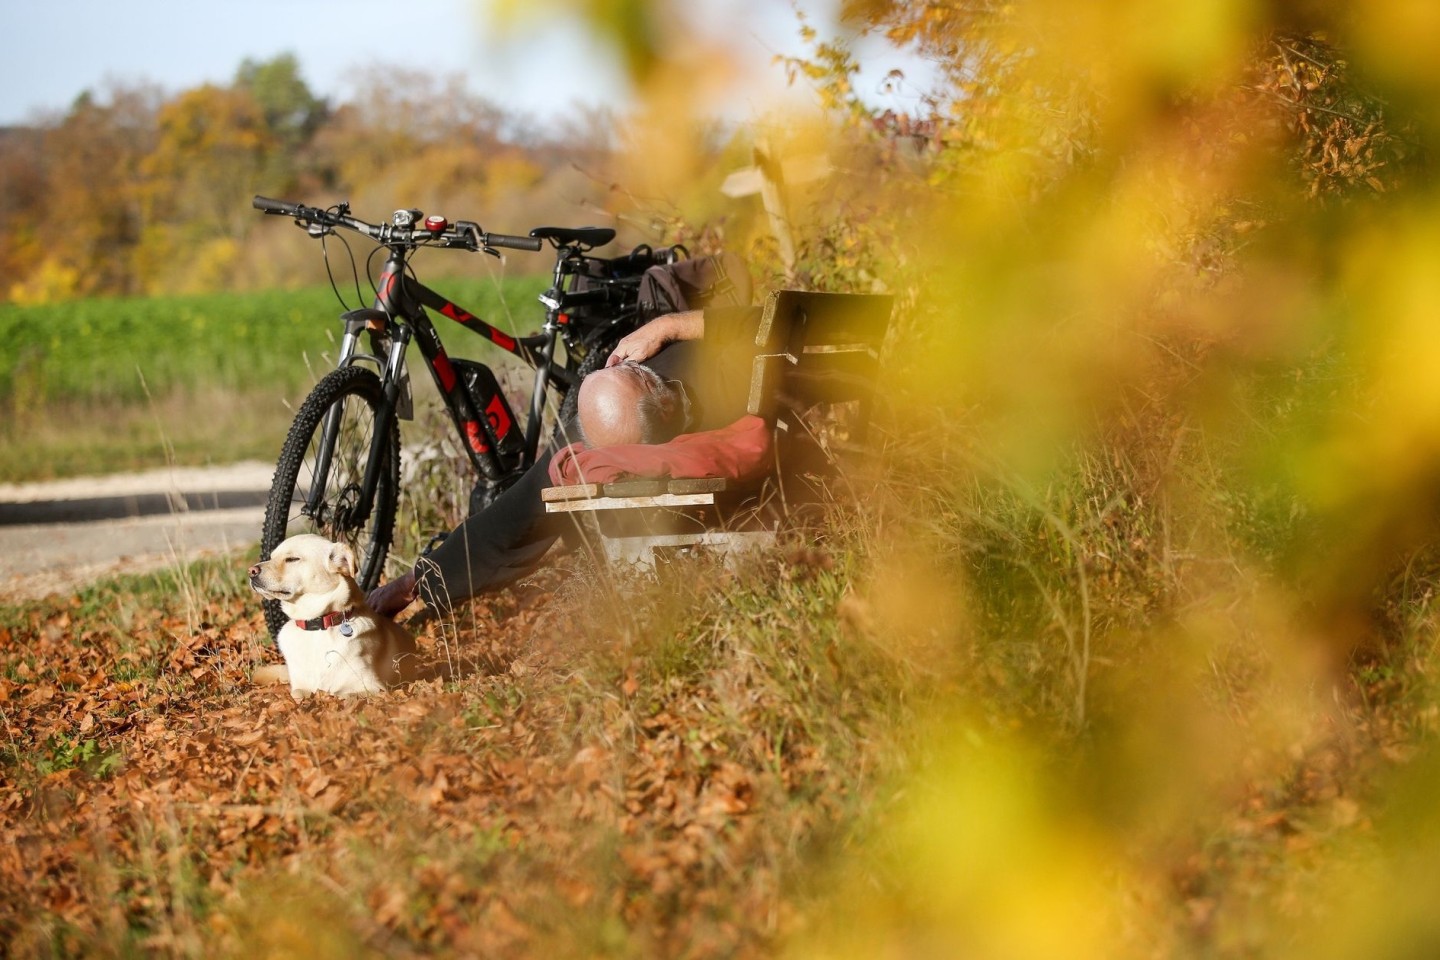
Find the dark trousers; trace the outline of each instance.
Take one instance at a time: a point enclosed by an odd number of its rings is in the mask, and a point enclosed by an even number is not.
[[[562,516],[545,514],[540,492],[549,485],[548,468],[553,451],[545,451],[526,473],[487,507],[461,524],[435,549],[416,563],[418,594],[433,611],[446,612],[465,600],[505,585],[532,571],[560,534]]]

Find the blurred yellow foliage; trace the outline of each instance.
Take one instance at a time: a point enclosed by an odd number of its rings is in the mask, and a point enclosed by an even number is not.
[[[1417,480],[1432,479],[1440,459],[1440,378],[1436,378],[1435,359],[1440,356],[1440,327],[1436,313],[1440,300],[1440,234],[1436,218],[1440,210],[1428,200],[1386,219],[1383,226],[1355,231],[1343,252],[1346,276],[1339,291],[1355,306],[1358,347],[1366,362],[1367,392],[1374,404],[1365,410],[1354,410],[1334,428],[1342,449],[1348,447],[1347,462],[1327,472],[1331,484],[1358,485],[1365,496],[1382,499],[1409,493]],[[1366,465],[1385,464],[1385,470],[1369,471]]]
[[[900,295],[888,488],[866,587],[840,613],[868,640],[935,669],[937,703],[968,690],[926,734],[893,804],[875,815],[872,840],[847,851],[830,896],[794,943],[795,956],[1275,956],[1400,954],[1410,934],[1430,943],[1419,895],[1399,897],[1400,931],[1375,921],[1390,903],[1383,892],[1338,895],[1323,883],[1410,886],[1413,859],[1374,839],[1349,766],[1364,752],[1354,726],[1383,741],[1407,725],[1366,699],[1380,681],[1433,697],[1435,491],[1440,481],[1440,235],[1427,162],[1440,127],[1434,104],[1439,6],[1407,1],[1274,7],[1243,0],[927,4],[876,0],[845,6],[854,30],[880,33],[940,62],[938,88],[903,114],[860,101],[850,49],[821,40],[790,70],[831,112],[833,130],[813,138],[765,133],[791,157],[824,145],[844,171],[817,192],[792,196],[804,281],[836,289],[881,286]],[[635,142],[690,174],[687,145],[667,143],[679,101],[666,92]],[[1429,836],[1440,820],[1418,807],[1405,823]]]
[[[8,294],[10,300],[19,305],[43,304],[72,297],[79,287],[80,273],[77,268],[54,257],[46,257],[27,278],[10,286]]]
[[[958,721],[956,734],[920,777],[896,798],[883,851],[873,864],[850,863],[851,887],[842,893],[844,909],[829,912],[792,946],[791,956],[822,958],[898,958],[922,956],[1032,960],[1104,958],[1112,956],[1119,893],[1124,886],[1122,859],[1084,822],[1056,806],[1044,766],[1024,747],[983,734]],[[882,883],[875,883],[877,867],[887,875]]]
[[[1333,11],[1341,34],[1364,59],[1366,67],[1407,93],[1420,99],[1430,101],[1428,106],[1420,105],[1432,122],[1436,119],[1434,97],[1440,86],[1440,66],[1435,57],[1435,51],[1440,48],[1440,8],[1426,0],[1377,0],[1363,5],[1353,5],[1335,2],[1324,6]]]

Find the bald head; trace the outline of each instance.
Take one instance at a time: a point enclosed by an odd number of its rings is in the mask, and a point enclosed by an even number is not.
[[[581,437],[590,448],[639,443],[660,443],[669,440],[683,429],[686,414],[683,396],[647,367],[629,361],[593,372],[582,381],[579,388],[577,412]]]

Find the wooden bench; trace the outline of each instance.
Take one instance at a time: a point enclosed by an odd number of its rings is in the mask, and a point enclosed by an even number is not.
[[[879,352],[887,330],[892,303],[889,296],[820,293],[782,290],[768,296],[757,328],[747,411],[762,418],[772,434],[776,468],[758,481],[738,484],[723,478],[639,480],[551,487],[541,493],[548,513],[570,513],[587,546],[613,564],[653,568],[658,556],[699,549],[720,552],[730,559],[744,551],[771,544],[789,506],[787,483],[793,488],[802,472],[812,474],[863,447],[879,371]],[[841,428],[826,420],[841,407],[848,408]]]

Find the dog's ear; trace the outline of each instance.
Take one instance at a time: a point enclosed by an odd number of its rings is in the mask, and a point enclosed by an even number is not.
[[[333,572],[342,574],[353,578],[356,574],[356,564],[353,551],[347,544],[338,542],[332,544],[328,557],[328,569]]]

